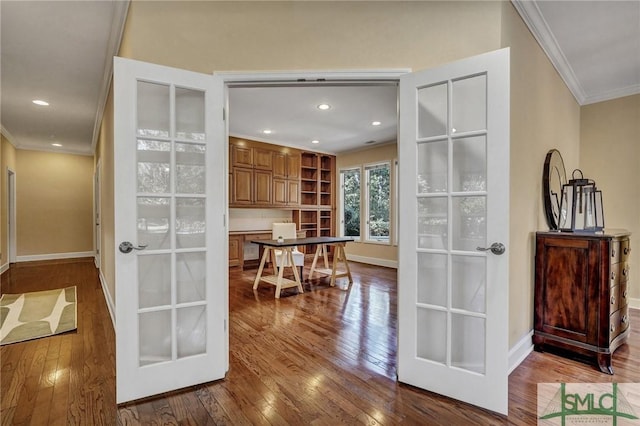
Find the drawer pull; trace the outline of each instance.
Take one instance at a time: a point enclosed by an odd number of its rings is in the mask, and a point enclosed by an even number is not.
[[[611,324],[610,327],[610,332],[614,332],[616,328],[614,324]]]
[[[628,275],[628,271],[630,269],[627,267],[622,270],[622,275],[626,277]]]
[[[628,255],[630,251],[630,248],[629,247],[625,247],[623,251],[624,255]]]
[[[616,298],[615,300],[615,296],[611,296],[610,301],[610,302],[612,305],[615,304]]]
[[[627,290],[624,290],[623,293],[623,298],[626,299],[627,295]]]
[[[615,249],[612,249],[611,254],[612,252],[611,256],[614,257],[616,256],[616,252]]]
[[[629,316],[625,315],[621,318],[621,323],[623,324],[627,324],[629,321],[628,317]]]
[[[616,276],[616,275],[615,271],[612,271],[611,274],[611,280],[615,280]]]

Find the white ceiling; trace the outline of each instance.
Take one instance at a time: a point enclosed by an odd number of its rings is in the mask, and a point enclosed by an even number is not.
[[[94,150],[111,72],[111,58],[117,51],[126,14],[127,1],[5,1],[0,1],[0,102],[0,122],[3,132],[16,147],[25,149],[52,150],[90,155]],[[230,134],[336,153],[364,146],[367,141],[382,143],[396,137],[396,86],[322,87],[232,88],[230,92]],[[595,1],[515,0],[513,3],[580,104],[585,104],[640,93],[640,1]],[[39,107],[31,103],[34,98],[50,101],[50,107]],[[314,107],[322,101],[333,105],[329,111],[319,111]],[[268,127],[274,131],[270,136],[259,132]],[[382,121],[381,127],[370,126],[373,120]],[[321,140],[319,145],[310,145],[312,139]],[[60,148],[52,147],[53,142],[63,144]]]

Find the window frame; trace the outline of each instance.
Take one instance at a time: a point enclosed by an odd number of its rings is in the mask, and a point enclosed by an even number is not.
[[[363,173],[362,166],[350,166],[339,169],[339,186],[340,184],[339,192],[340,208],[339,235],[343,237],[345,236],[345,207],[344,184],[344,172],[358,171],[360,177],[359,200],[359,231],[360,231],[358,236],[350,236],[356,241],[362,241],[362,205],[363,201],[362,196],[362,177]]]
[[[386,245],[392,246],[392,230],[393,226],[391,214],[392,214],[393,192],[392,159],[364,164],[362,167],[364,172],[364,181],[365,185],[364,192],[364,200],[361,200],[361,204],[364,204],[364,216],[361,216],[361,221],[364,220],[364,238],[361,239],[367,243]],[[389,219],[389,236],[384,239],[375,239],[370,238],[370,222],[369,185],[370,178],[369,171],[378,168],[381,166],[387,168],[389,173],[389,209],[388,213]]]

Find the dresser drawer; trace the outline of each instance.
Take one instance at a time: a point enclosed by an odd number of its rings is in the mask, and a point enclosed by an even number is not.
[[[620,261],[625,262],[629,259],[631,250],[630,244],[630,240],[624,240],[620,241]]]
[[[610,314],[613,313],[618,310],[621,305],[620,304],[620,285],[616,285],[611,288],[610,295],[610,311],[609,309]]]
[[[629,326],[629,320],[628,307],[626,306],[614,312],[610,317],[610,325],[609,332],[610,330],[609,340],[610,342],[614,340],[618,335],[626,330]]]
[[[613,265],[613,263],[617,263],[619,262],[621,257],[620,254],[620,249],[621,241],[619,240],[612,240],[610,246],[610,261]]]

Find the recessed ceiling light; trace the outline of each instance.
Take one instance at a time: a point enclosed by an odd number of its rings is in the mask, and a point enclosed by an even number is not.
[[[41,106],[49,106],[49,103],[43,100],[36,99],[36,100],[31,101],[35,104]]]
[[[324,104],[319,104],[317,107],[318,109],[323,110],[327,110],[331,108],[332,107],[328,104],[322,103]]]
[[[318,140],[312,140],[311,143],[314,144],[318,144],[321,142]]]
[[[374,121],[371,123],[373,126],[377,126],[381,125],[381,122],[380,121]]]
[[[263,132],[265,134],[271,134],[272,132],[272,130],[268,129],[264,129]]]
[[[52,143],[51,145],[55,147],[62,147],[62,144],[58,143]]]

